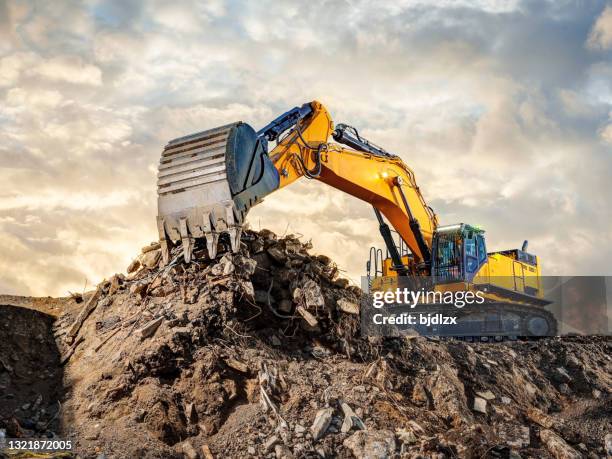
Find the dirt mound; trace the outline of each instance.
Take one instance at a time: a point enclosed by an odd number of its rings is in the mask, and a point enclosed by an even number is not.
[[[59,354],[52,331],[53,317],[35,310],[9,305],[0,304],[0,427],[5,429],[7,435],[11,437],[21,437],[26,435],[25,429],[35,429],[40,433],[51,437],[59,428],[58,414],[60,406],[58,402],[62,395],[62,370],[59,364]]]
[[[539,341],[496,344],[433,341],[428,339],[362,338],[359,334],[359,307],[361,291],[338,276],[338,269],[328,257],[310,255],[311,246],[290,235],[279,239],[270,231],[244,232],[240,252],[207,262],[203,248],[196,248],[192,264],[184,264],[177,247],[168,266],[161,266],[158,245],[149,245],[129,267],[127,276],[116,275],[85,297],[80,310],[64,314],[55,324],[64,362],[66,395],[62,411],[63,434],[74,439],[82,457],[191,457],[275,457],[279,458],[330,457],[576,457],[603,453],[604,437],[609,432],[612,379],[611,342],[603,338],[548,339]]]

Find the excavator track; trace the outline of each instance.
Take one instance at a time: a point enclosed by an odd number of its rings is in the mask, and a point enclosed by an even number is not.
[[[424,305],[418,305],[413,309],[407,309],[405,305],[396,306],[397,312],[392,305],[387,312],[390,314],[404,312],[436,315],[437,314],[457,316],[457,325],[406,325],[398,326],[401,332],[411,330],[425,336],[436,336],[442,338],[456,338],[471,341],[502,341],[506,339],[542,338],[548,336],[556,336],[558,332],[558,322],[553,314],[539,306],[509,303],[485,303],[481,305],[472,305],[468,308],[456,308],[447,304],[443,305],[434,304]]]

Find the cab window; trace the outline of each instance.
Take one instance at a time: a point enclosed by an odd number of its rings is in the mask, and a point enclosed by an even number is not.
[[[485,262],[487,258],[487,254],[485,244],[484,238],[482,235],[478,235],[477,238],[477,242],[478,256],[479,264],[481,264]]]

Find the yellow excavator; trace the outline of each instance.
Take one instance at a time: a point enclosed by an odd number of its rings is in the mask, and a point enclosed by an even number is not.
[[[435,213],[426,203],[416,182],[414,173],[400,158],[362,137],[357,129],[345,124],[335,125],[326,109],[320,102],[314,101],[287,111],[258,131],[241,121],[171,140],[164,148],[159,165],[158,180],[158,212],[157,223],[164,262],[168,262],[171,248],[181,243],[185,262],[190,262],[195,244],[205,243],[209,258],[216,258],[220,247],[233,251],[239,250],[242,225],[249,210],[267,195],[303,177],[320,181],[372,204],[386,248],[386,256],[378,249],[372,249],[367,266],[370,291],[385,291],[397,289],[403,279],[428,279],[429,288],[441,292],[461,290],[479,292],[487,298],[486,304],[469,312],[464,329],[456,328],[454,334],[498,337],[511,336],[540,336],[556,334],[556,320],[544,307],[548,302],[543,295],[538,257],[527,252],[526,240],[523,248],[487,253],[483,229],[465,223],[441,226]]]

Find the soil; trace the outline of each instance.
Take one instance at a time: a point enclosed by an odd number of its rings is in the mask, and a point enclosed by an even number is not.
[[[473,343],[416,338],[370,338],[359,336],[359,317],[341,304],[359,305],[361,290],[338,277],[338,269],[328,257],[310,254],[312,246],[291,235],[281,238],[265,231],[243,233],[241,251],[210,262],[202,248],[196,248],[193,262],[185,265],[176,247],[167,266],[161,263],[158,245],[147,246],[129,268],[130,273],[114,275],[78,303],[73,299],[58,300],[57,319],[22,307],[15,327],[1,327],[0,356],[19,356],[7,363],[21,375],[9,383],[16,402],[0,409],[0,428],[8,429],[17,422],[23,436],[57,435],[75,440],[75,453],[84,458],[214,458],[237,457],[304,458],[327,457],[485,458],[492,457],[605,457],[604,438],[612,432],[612,341],[607,337],[571,337],[497,343]],[[42,394],[42,407],[21,413],[13,411],[19,406],[34,401]],[[37,418],[46,422],[60,405],[59,415],[46,428],[30,421]],[[14,307],[4,306],[0,313],[16,316]],[[44,385],[34,383],[44,373]]]

